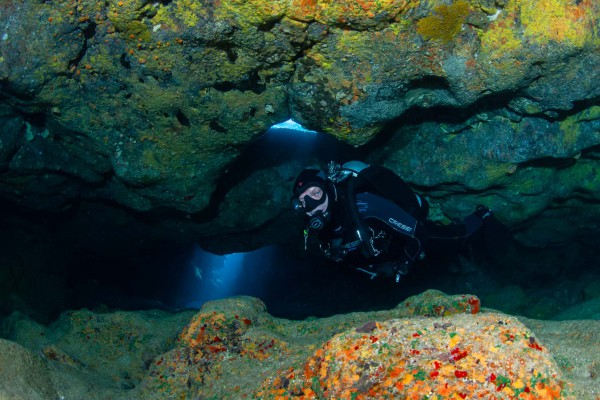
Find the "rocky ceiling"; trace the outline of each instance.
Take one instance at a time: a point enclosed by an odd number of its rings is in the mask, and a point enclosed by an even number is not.
[[[282,0],[158,1],[135,0],[4,0],[0,6],[0,193],[6,204],[60,218],[76,210],[86,216],[86,224],[108,220],[122,228],[135,220],[159,234],[196,240],[217,252],[238,251],[289,239],[288,187],[304,164],[326,162],[328,157],[343,161],[356,157],[390,167],[430,199],[439,218],[465,215],[481,202],[490,206],[524,245],[541,247],[575,241],[592,244],[600,222],[600,39],[598,32],[600,4],[591,0],[545,1],[468,0],[443,1]],[[270,126],[290,118],[321,133],[314,144],[263,136]]]

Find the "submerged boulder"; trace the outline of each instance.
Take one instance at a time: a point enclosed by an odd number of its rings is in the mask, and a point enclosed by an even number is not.
[[[117,399],[214,398],[363,398],[428,396],[435,395],[441,398],[493,397],[507,399],[576,398],[580,400],[594,400],[595,375],[579,376],[579,372],[593,367],[595,358],[583,354],[597,347],[597,321],[577,321],[577,340],[561,341],[560,334],[575,335],[563,322],[524,320],[526,326],[516,318],[487,309],[479,310],[479,299],[469,295],[449,296],[437,291],[427,291],[388,310],[354,313],[295,321],[276,318],[268,314],[265,305],[258,299],[244,296],[208,302],[197,312],[190,310],[174,314],[159,312],[110,312],[97,314],[84,311],[68,313],[47,329],[16,315],[4,329],[5,335],[43,356],[35,363],[46,377],[50,376],[54,390],[66,397],[100,399],[109,397]],[[26,361],[27,349],[13,354],[20,363]],[[44,381],[34,375],[30,387],[39,387]],[[560,353],[559,364],[553,358]]]
[[[490,313],[478,315],[457,315],[450,319],[389,320],[381,323],[375,322],[337,335],[316,350],[306,363],[303,371],[291,372],[268,381],[264,391],[258,393],[258,398],[276,398],[280,395],[289,397],[302,396],[309,398],[418,398],[429,396],[445,399],[462,398],[514,398],[575,399],[569,393],[566,383],[561,379],[559,370],[546,348],[537,342],[532,332],[517,321],[501,314]]]
[[[4,399],[23,400],[40,400],[55,399],[59,397],[59,393],[55,388],[45,362],[40,356],[14,342],[2,339],[0,339],[0,398]]]

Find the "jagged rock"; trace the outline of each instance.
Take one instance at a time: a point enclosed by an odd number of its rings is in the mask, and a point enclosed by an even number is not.
[[[0,339],[0,398],[4,399],[19,400],[45,400],[58,398],[58,393],[55,389],[50,375],[42,358],[18,344],[4,339]]]
[[[65,313],[55,324],[45,327],[17,315],[4,324],[3,334],[44,357],[46,361],[12,342],[0,341],[4,348],[13,349],[10,366],[33,361],[36,371],[25,388],[51,388],[53,394],[76,398],[155,399],[190,397],[235,399],[246,397],[267,398],[300,396],[326,398],[342,398],[345,394],[372,399],[389,392],[397,396],[434,393],[443,398],[479,394],[507,398],[570,398],[574,393],[579,400],[593,400],[597,390],[597,321],[558,322],[523,319],[524,325],[514,317],[485,309],[477,313],[478,298],[467,295],[448,296],[435,290],[411,298],[391,310],[344,314],[326,318],[292,321],[272,317],[259,299],[243,296],[206,303],[199,312],[188,311],[172,314],[158,311],[93,313],[86,310]],[[423,317],[422,313],[438,316]],[[22,387],[5,385],[9,389]]]
[[[499,219],[506,222],[529,220],[530,227],[518,236],[521,243],[540,247],[547,243],[565,242],[570,238],[581,235],[583,229],[595,230],[600,218],[597,207],[591,204],[586,214],[577,213],[583,203],[593,203],[598,196],[596,147],[600,144],[600,107],[592,107],[553,123],[542,117],[525,117],[515,121],[512,114],[490,112],[474,117],[463,123],[422,124],[417,127],[400,128],[401,133],[390,140],[386,148],[378,152],[377,157],[386,166],[396,171],[409,182],[427,187],[424,191],[441,203],[446,215],[465,215],[472,212],[478,202],[486,204],[495,210]],[[459,193],[465,189],[481,192],[477,197]],[[570,225],[553,222],[566,218],[576,222]],[[559,207],[554,207],[558,199],[566,199]],[[439,152],[441,143],[445,151]],[[465,158],[465,154],[477,155]],[[443,185],[445,190],[436,189]]]
[[[157,310],[130,312],[94,313],[88,310],[67,311],[56,321],[48,326],[41,325],[20,314],[15,314],[3,321],[2,336],[24,345],[32,351],[45,357],[44,374],[51,376],[57,390],[67,398],[79,398],[102,399],[109,395],[115,398],[131,398],[129,393],[142,379],[153,358],[170,348],[174,342],[178,331],[192,316],[193,312],[182,312],[175,314]],[[38,378],[33,381],[38,385]],[[41,397],[47,399],[55,397]]]
[[[19,126],[5,127],[2,140],[16,148],[8,175],[16,178],[4,188],[4,197],[15,197],[18,179],[20,190],[55,194],[56,200],[46,205],[40,193],[37,208],[56,208],[79,196],[114,200],[135,210],[150,210],[161,206],[193,213],[205,209],[219,177],[244,148],[274,123],[289,116],[353,144],[365,143],[412,108],[427,109],[443,106],[465,109],[496,95],[506,99],[519,116],[538,115],[557,120],[556,111],[565,111],[598,98],[597,40],[592,31],[598,16],[598,5],[586,0],[575,4],[544,3],[542,10],[535,2],[505,3],[457,1],[450,5],[440,2],[383,1],[358,7],[352,2],[234,2],[197,4],[184,0],[169,2],[125,1],[62,3],[12,0],[3,4],[0,76],[7,119],[18,113],[26,119],[30,133],[25,141]],[[486,166],[493,178],[540,154],[523,154],[528,144],[515,144],[518,155],[508,153]],[[483,144],[466,165],[482,163],[487,148]],[[482,182],[460,181],[472,188],[492,183],[489,176]],[[450,150],[455,160],[465,156],[464,149]],[[413,181],[427,185],[437,184],[415,175]],[[564,150],[554,153],[550,147],[545,154],[563,157]],[[575,155],[577,148],[565,149],[568,157]],[[510,128],[510,122],[498,121],[501,127]],[[511,138],[495,138],[505,145]],[[444,159],[431,160],[445,166]],[[35,176],[45,174],[45,181]]]
[[[345,30],[332,30],[327,39],[313,46],[298,66],[292,85],[295,89],[292,95],[293,109],[301,120],[355,144],[364,143],[375,135],[387,124],[413,109],[428,109],[442,106],[462,108],[508,93],[514,98],[512,108],[524,114],[540,114],[572,109],[577,101],[596,100],[599,93],[596,85],[598,57],[587,50],[587,46],[596,47],[598,43],[590,28],[598,19],[599,9],[589,1],[574,5],[550,2],[540,5],[536,2],[496,3],[454,1],[449,6],[446,2],[436,1],[427,3],[411,2],[402,8],[395,4],[399,12],[388,24],[366,30],[345,23]],[[359,11],[346,6],[346,19],[358,18],[362,20],[379,19],[374,6]],[[570,90],[570,78],[575,78],[577,89]]]
[[[31,151],[14,154],[11,174],[36,182],[36,175],[51,172],[50,176],[69,176],[72,188],[63,195],[64,202],[80,196],[115,200],[136,210],[148,210],[161,206],[192,212],[205,208],[218,178],[246,145],[287,114],[284,83],[289,75],[289,61],[303,46],[302,34],[293,24],[280,33],[283,40],[259,27],[273,22],[278,15],[253,18],[247,23],[237,19],[241,15],[252,16],[236,6],[213,10],[207,5],[196,6],[185,1],[169,4],[130,1],[101,3],[85,1],[72,5],[67,3],[53,4],[31,0],[4,2],[0,20],[3,27],[0,66],[3,94],[15,113],[21,114],[43,134],[34,133],[26,143],[21,136],[18,147],[27,146]],[[48,154],[49,148],[53,154],[67,156],[62,162],[43,159],[34,164],[41,152]],[[8,137],[19,137],[19,130],[6,131]],[[99,175],[103,184],[96,185]],[[29,42],[25,48],[23,38]]]
[[[600,394],[600,349],[599,320],[546,321],[529,319],[520,317],[519,319],[542,339],[544,344],[552,354],[565,378],[574,383],[573,393],[577,399],[596,400]]]
[[[462,394],[493,393],[499,388],[507,398],[525,392],[533,396],[546,394],[557,398],[565,394],[558,370],[547,353],[524,326],[505,315],[497,314],[476,315],[479,309],[479,300],[473,296],[447,296],[437,291],[429,291],[408,299],[393,310],[368,313],[357,313],[316,320],[297,322],[274,319],[267,314],[264,305],[255,299],[241,297],[224,301],[207,303],[180,335],[181,346],[165,354],[154,362],[149,375],[143,385],[144,397],[151,398],[187,396],[191,393],[198,397],[240,398],[252,395],[256,398],[293,398],[304,395],[308,398],[343,398],[345,394],[373,398],[386,394],[384,380],[397,389],[396,396],[431,393],[418,382],[434,381],[443,399]],[[347,379],[328,377],[329,373],[348,374]],[[445,315],[446,318],[419,318],[418,315]],[[456,370],[471,372],[469,378],[457,375]],[[411,368],[404,368],[404,362],[411,358]],[[388,376],[396,365],[399,372]],[[408,347],[406,351],[395,351],[402,346]],[[539,375],[530,373],[532,367]]]
[[[435,319],[393,320],[377,323],[368,331],[363,328],[342,332],[317,349],[301,371],[288,372],[268,381],[258,398],[269,398],[303,396],[310,398],[374,398],[397,397],[406,398],[432,395],[442,399],[497,396],[508,399],[525,398],[572,399],[566,384],[560,377],[559,370],[546,349],[538,343],[532,333],[517,321],[500,314],[489,313],[477,316],[458,315],[441,323]]]

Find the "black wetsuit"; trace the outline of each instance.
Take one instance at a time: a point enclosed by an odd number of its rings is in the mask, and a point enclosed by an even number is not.
[[[330,206],[331,220],[326,229],[320,231],[318,236],[325,254],[333,261],[346,263],[373,276],[377,274],[392,275],[404,274],[413,263],[423,257],[427,249],[449,243],[456,245],[476,232],[482,225],[482,220],[474,214],[469,215],[462,223],[455,222],[445,225],[428,220],[429,206],[427,201],[412,191],[404,181],[390,170],[380,166],[371,166],[363,170],[359,174],[337,184],[332,184],[328,191]]]

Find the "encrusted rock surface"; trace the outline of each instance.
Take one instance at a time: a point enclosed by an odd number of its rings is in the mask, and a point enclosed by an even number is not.
[[[327,318],[292,321],[271,317],[260,300],[248,297],[239,297],[206,303],[199,312],[188,311],[174,314],[159,312],[118,312],[95,314],[85,310],[67,313],[51,327],[40,326],[17,314],[3,326],[3,334],[25,347],[3,340],[1,356],[16,355],[20,363],[31,359],[37,371],[30,381],[16,382],[12,389],[24,394],[52,380],[43,390],[68,398],[115,399],[216,398],[379,398],[386,395],[406,397],[436,395],[440,398],[464,398],[479,395],[505,399],[548,399],[553,398],[591,400],[597,399],[598,321],[552,322],[525,319],[522,324],[517,318],[489,310],[479,311],[479,299],[468,295],[447,296],[435,290],[408,299],[394,309],[332,316]]]
[[[353,146],[362,146],[364,160],[389,166],[432,201],[432,214],[440,219],[465,215],[481,202],[491,206],[525,246],[569,245],[562,260],[545,251],[534,258],[549,261],[545,274],[582,264],[575,256],[595,247],[600,218],[598,183],[600,133],[600,40],[598,36],[599,2],[590,0],[465,0],[445,1],[224,0],[215,2],[124,0],[3,0],[0,5],[0,198],[27,209],[57,212],[82,211],[78,226],[105,252],[120,252],[106,238],[94,237],[99,221],[109,221],[122,231],[130,228],[136,238],[154,222],[163,236],[199,239],[224,253],[289,239],[288,188],[305,161],[315,158],[280,151],[290,143],[244,158],[245,151],[274,123],[290,118]],[[454,394],[500,389],[497,396],[528,395],[545,390],[518,369],[503,366],[502,373],[484,374],[485,364],[476,364],[477,376],[453,375],[429,348],[450,344],[432,318],[403,320],[407,307],[420,315],[444,315],[478,308],[465,297],[456,302],[412,301],[393,311],[336,316],[325,320],[294,322],[271,318],[257,300],[237,299],[209,304],[192,319],[192,314],[94,313],[83,311],[66,314],[55,326],[45,327],[16,316],[7,336],[25,347],[1,341],[3,359],[18,358],[12,369],[0,368],[3,395],[24,398],[164,398],[165,393],[188,396],[280,395],[322,390],[341,395],[349,388],[339,382],[351,379],[358,395],[393,390],[365,357],[384,342],[381,334],[360,356],[335,371],[325,368],[323,357],[339,358],[340,346],[364,346],[373,335],[355,329],[381,330],[387,343],[403,345],[402,326],[421,329],[429,343],[414,356],[424,366],[413,375],[398,358],[378,360],[402,376],[403,391],[444,378],[452,389],[465,382]],[[492,334],[505,327],[516,337],[510,346],[548,376],[548,396],[562,390],[561,379],[575,384],[572,392],[579,400],[598,398],[598,321],[554,322],[525,321],[531,332],[511,317],[486,314],[443,317],[455,328],[474,332],[486,325]],[[39,278],[51,251],[31,261],[40,246],[37,226],[22,243],[37,249],[23,260],[2,256],[3,299],[12,299],[14,290],[51,291],[57,286]],[[539,263],[527,268],[522,252],[513,264],[528,279],[537,280]],[[589,300],[569,315],[590,316],[598,301]],[[460,354],[477,341],[464,333]],[[472,350],[452,366],[475,361]],[[546,349],[556,356],[562,379]],[[353,366],[364,374],[355,383]],[[150,217],[131,228],[137,217]],[[161,321],[161,331],[147,321]],[[538,307],[521,302],[514,308]],[[488,317],[508,323],[494,324]]]
[[[598,183],[598,145],[600,138],[600,107],[595,106],[554,121],[540,116],[523,118],[507,110],[488,112],[472,117],[464,123],[429,123],[401,128],[402,135],[395,136],[377,156],[381,163],[396,171],[409,182],[425,187],[423,191],[431,196],[434,204],[443,204],[445,215],[464,215],[472,211],[478,203],[486,204],[495,210],[503,221],[528,221],[527,229],[519,234],[519,240],[531,246],[542,247],[546,244],[576,238],[585,240],[585,232],[597,226],[600,211],[594,202],[600,195]],[[577,222],[570,226],[554,222],[569,219]],[[582,206],[588,210],[587,214],[578,216]],[[479,192],[477,197],[468,192]]]
[[[270,125],[286,116],[284,83],[289,75],[278,58],[270,59],[273,52],[289,58],[301,50],[259,26],[272,22],[276,15],[245,22],[235,18],[248,12],[234,2],[216,8],[188,0],[167,4],[144,1],[62,1],[51,3],[29,0],[3,2],[0,23],[3,27],[0,69],[4,102],[10,105],[2,115],[17,121],[4,137],[21,137],[3,163],[10,164],[10,175],[18,175],[21,189],[46,184],[49,190],[70,182],[71,191],[62,194],[63,203],[79,195],[79,188],[88,196],[112,199],[135,210],[149,210],[159,206],[186,211],[198,211],[206,207],[217,179],[245,145],[260,136]],[[14,197],[28,194],[17,191],[17,184],[10,185]],[[40,197],[31,204],[49,208]],[[73,177],[84,184],[73,186]],[[37,175],[42,171],[46,172],[45,179]]]
[[[42,385],[44,376],[50,376],[52,383],[47,390],[54,390],[55,396],[42,395],[41,399],[56,399],[59,395],[65,398],[82,398],[99,399],[112,397],[117,398],[130,398],[128,394],[144,376],[153,358],[170,348],[175,342],[180,329],[193,315],[193,311],[173,314],[158,310],[134,312],[93,313],[88,310],[68,311],[50,326],[41,325],[17,313],[3,322],[3,336],[9,336],[12,341],[23,344],[33,352],[30,357],[36,362],[30,364],[38,368],[37,374],[42,378],[34,377],[29,381],[18,381],[33,374],[18,369],[11,372],[21,378],[6,382],[6,387],[0,396],[13,390],[17,395],[11,399],[29,399],[17,392],[26,393],[29,387],[32,391]],[[10,370],[11,362],[2,360],[1,364],[3,369]],[[19,362],[29,360],[23,356],[16,356],[12,353]],[[1,354],[5,357],[9,354],[5,349]]]
[[[589,1],[570,4],[558,1],[522,2],[460,1],[406,2],[402,8],[397,4],[393,8],[399,11],[384,25],[367,26],[367,21],[384,20],[381,13],[370,13],[374,4],[365,2],[366,13],[353,14],[350,6],[344,11],[366,23],[360,24],[342,21],[343,30],[332,30],[326,39],[311,48],[296,70],[292,100],[298,114],[309,122],[353,143],[364,143],[384,126],[413,108],[428,109],[443,106],[461,108],[487,101],[496,96],[508,96],[510,107],[523,115],[538,114],[552,115],[559,110],[571,110],[577,101],[596,100],[599,94],[596,83],[598,59],[591,49],[599,46],[598,38],[594,30],[599,14],[598,6]],[[572,77],[578,83],[572,86],[568,83]]]
[[[271,222],[286,205],[277,188],[287,185],[297,171],[281,161],[285,173],[273,175],[266,195],[234,190],[221,200],[232,213],[218,211],[210,199],[246,179],[251,187],[254,177],[247,174],[225,179],[230,185],[217,188],[241,153],[273,124],[291,117],[313,129],[326,132],[352,145],[364,144],[386,132],[393,140],[364,154],[389,166],[426,191],[433,191],[448,215],[476,202],[489,199],[505,222],[514,227],[530,222],[533,227],[519,238],[528,245],[543,245],[574,233],[566,225],[551,235],[546,228],[557,198],[574,208],[597,196],[593,183],[598,137],[599,61],[597,27],[600,10],[597,2],[456,0],[423,2],[399,0],[373,2],[310,0],[196,2],[188,0],[152,2],[146,0],[74,1],[8,0],[0,5],[0,195],[29,208],[60,211],[86,200],[112,201],[135,211],[181,211],[187,217],[209,223],[182,228],[204,237],[256,230]],[[266,212],[237,228],[235,221],[259,207],[266,196],[275,199]],[[544,187],[558,180],[560,185],[541,194],[531,183]],[[542,162],[559,158],[573,163],[556,165]],[[458,189],[472,191],[463,197],[450,198]],[[445,121],[445,117],[460,115],[459,122]]]
[[[293,397],[349,399],[354,398],[421,398],[426,395],[441,398],[529,398],[564,399],[571,398],[559,377],[559,370],[546,351],[536,340],[532,333],[519,323],[501,314],[490,313],[476,317],[470,316],[456,316],[449,322],[439,322],[434,319],[394,320],[381,323],[371,321],[363,326],[337,335],[319,348],[307,362],[303,371],[289,374],[270,380],[259,394],[261,398]]]
[[[58,394],[51,379],[50,374],[45,363],[38,355],[16,343],[8,340],[0,339],[0,398],[5,399],[24,399],[39,400],[56,399]]]

